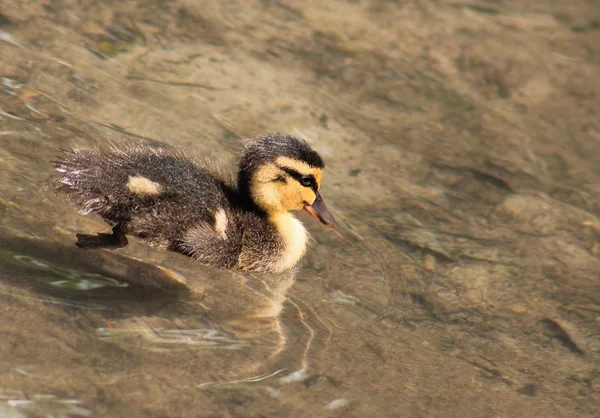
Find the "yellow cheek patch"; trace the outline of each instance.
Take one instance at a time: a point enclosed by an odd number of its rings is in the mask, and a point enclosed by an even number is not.
[[[268,211],[277,211],[281,210],[282,191],[281,188],[282,184],[274,182],[274,179],[279,175],[281,175],[281,170],[273,164],[268,164],[259,168],[251,180],[250,190],[253,200],[262,208]]]
[[[162,187],[160,184],[142,176],[129,176],[126,185],[127,189],[131,192],[138,195],[145,196],[155,196],[159,195],[162,191]]]
[[[300,192],[302,193],[302,198],[303,202],[307,202],[308,204],[312,204],[316,198],[316,195],[312,189],[308,188],[302,188],[304,189]]]
[[[253,177],[252,182],[255,183],[265,183],[273,181],[277,176],[281,174],[281,170],[274,164],[266,164],[259,168]]]
[[[304,197],[302,194],[303,191],[298,188],[294,183],[289,184],[285,185],[282,191],[282,197],[281,204],[285,211],[293,210],[301,210],[304,205]]]
[[[312,167],[305,162],[296,160],[288,157],[281,156],[276,159],[275,163],[265,164],[257,170],[252,179],[250,188],[254,201],[261,207],[271,213],[280,211],[301,210],[304,206],[304,202],[312,204],[317,196],[312,188],[303,186],[297,181],[293,179],[279,167],[284,167],[295,171],[303,175],[313,175],[319,189],[324,171],[320,168]],[[275,180],[283,175],[287,180],[285,183],[276,181]]]

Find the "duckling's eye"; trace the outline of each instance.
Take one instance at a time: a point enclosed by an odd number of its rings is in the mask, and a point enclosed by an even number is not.
[[[302,176],[299,181],[302,186],[307,187],[312,187],[315,183],[313,176]]]
[[[278,166],[281,170],[297,181],[303,186],[312,188],[316,194],[318,187],[314,176],[309,174],[303,174],[291,168],[283,166]]]

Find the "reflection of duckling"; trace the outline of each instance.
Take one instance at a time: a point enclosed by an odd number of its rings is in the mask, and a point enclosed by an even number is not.
[[[66,151],[54,164],[60,175],[61,190],[69,196],[71,202],[82,207],[81,214],[97,213],[114,226],[112,234],[78,235],[78,247],[121,247],[128,244],[124,234],[132,234],[154,245],[188,255],[206,264],[222,268],[237,268],[253,271],[281,272],[293,267],[305,253],[308,237],[305,227],[289,211],[303,209],[330,228],[335,222],[319,193],[324,164],[320,156],[304,141],[295,137],[278,133],[245,141],[236,184],[206,166],[198,165],[182,155],[165,149],[142,146],[114,147],[109,151]]]

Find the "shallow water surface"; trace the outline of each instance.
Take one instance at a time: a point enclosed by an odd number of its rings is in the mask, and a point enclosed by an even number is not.
[[[7,0],[0,8],[0,319],[0,417],[63,417],[332,416],[423,417],[596,416],[600,404],[600,168],[599,6],[585,0],[518,3],[483,1],[209,1],[44,2]],[[257,275],[208,269],[181,255],[153,249],[134,239],[124,249],[91,251],[75,248],[75,234],[108,230],[98,217],[80,215],[55,192],[50,162],[60,149],[131,142],[172,145],[225,166],[234,164],[240,139],[278,130],[304,137],[327,161],[322,193],[338,224],[330,231],[300,213],[312,236],[312,246],[297,271],[281,275]]]

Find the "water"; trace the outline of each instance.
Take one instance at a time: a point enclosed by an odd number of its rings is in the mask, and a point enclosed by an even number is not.
[[[595,416],[600,405],[600,301],[599,136],[598,6],[583,1],[514,5],[492,2],[284,2],[124,2],[72,5],[9,1],[0,12],[0,293],[0,417],[59,416],[383,416]],[[152,249],[137,241],[118,251],[86,251],[75,248],[75,233],[107,230],[100,218],[82,216],[53,192],[51,161],[60,148],[93,147],[96,143],[131,141],[171,144],[225,166],[234,164],[240,139],[275,130],[304,136],[327,161],[322,193],[338,223],[332,232],[300,214],[315,239],[297,274],[255,276],[205,268],[182,256]]]

